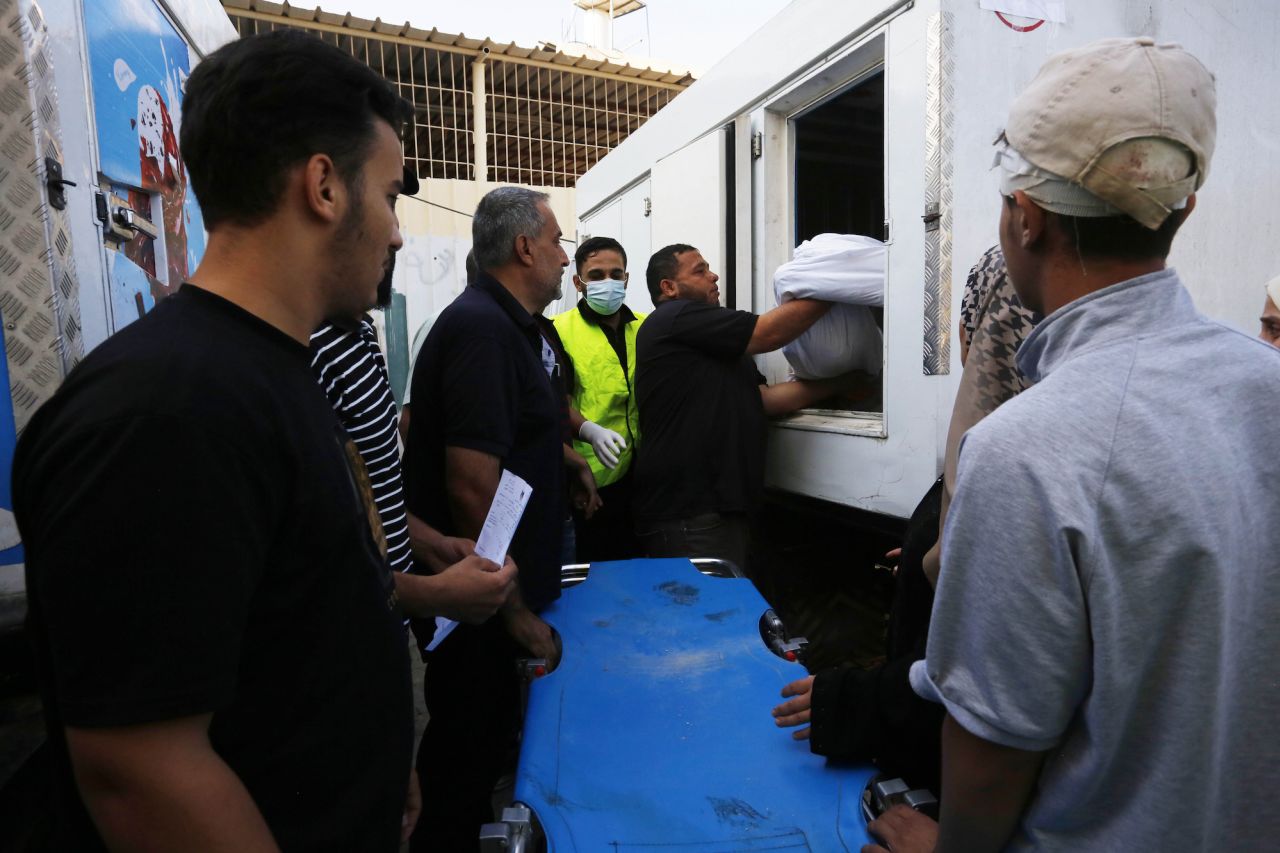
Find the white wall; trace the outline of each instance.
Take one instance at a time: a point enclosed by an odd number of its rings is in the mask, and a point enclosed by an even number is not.
[[[471,215],[485,193],[505,184],[441,179],[425,179],[416,198],[400,198],[397,209],[404,246],[398,254],[393,282],[394,289],[405,296],[410,341],[421,325],[449,304],[465,288],[465,258],[471,247]],[[563,245],[571,260],[575,249],[575,192],[571,188],[531,187],[550,195],[550,205],[568,242]],[[565,285],[567,294],[574,288],[567,272]]]
[[[1151,36],[1159,42],[1179,42],[1198,57],[1217,77],[1218,127],[1217,146],[1207,183],[1198,194],[1198,206],[1176,239],[1171,258],[1202,312],[1256,335],[1263,298],[1263,284],[1280,271],[1280,160],[1280,102],[1269,89],[1280,77],[1280,8],[1271,0],[1068,0],[1066,24],[1047,23],[1032,32],[1018,34],[968,0],[949,0],[955,27],[957,93],[954,183],[956,200],[969,200],[967,215],[955,217],[956,270],[960,287],[969,264],[995,241],[999,207],[996,176],[991,170],[992,142],[1005,122],[1009,105],[1030,80],[1048,55],[1104,37]]]

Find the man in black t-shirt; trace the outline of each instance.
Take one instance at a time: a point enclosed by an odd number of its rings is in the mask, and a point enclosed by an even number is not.
[[[761,316],[719,306],[718,278],[697,248],[675,243],[652,255],[645,275],[655,307],[638,332],[636,394],[640,417],[641,446],[637,454],[634,511],[640,542],[648,557],[716,557],[730,560],[745,571],[748,558],[748,517],[759,508],[763,492],[766,418],[796,411],[848,386],[844,379],[787,382],[768,386],[750,356],[779,349],[801,335],[829,309],[829,303],[808,299],[794,299]]]
[[[474,281],[438,316],[418,356],[411,385],[414,408],[406,443],[405,476],[409,511],[448,536],[478,537],[504,469],[529,483],[532,492],[509,551],[519,569],[518,591],[496,617],[481,626],[460,625],[429,655],[425,694],[429,720],[417,759],[425,793],[423,819],[412,840],[412,849],[454,852],[477,849],[480,825],[492,820],[491,792],[511,753],[519,729],[519,688],[514,659],[529,655],[555,662],[558,654],[550,627],[535,614],[559,595],[561,539],[565,509],[564,475],[565,393],[553,381],[557,355],[534,319],[556,295],[568,258],[560,244],[562,234],[544,193],[510,186],[492,191],[481,200],[473,219],[474,251],[480,272]]]
[[[91,353],[26,427],[14,460],[15,511],[26,549],[29,617],[58,789],[50,849],[285,850],[395,851],[418,806],[410,793],[413,708],[406,645],[365,466],[309,371],[308,336],[327,317],[354,316],[371,306],[390,255],[402,244],[393,207],[403,179],[399,131],[412,113],[368,67],[303,32],[282,31],[231,42],[198,65],[187,82],[180,145],[210,235],[205,259],[189,284]]]

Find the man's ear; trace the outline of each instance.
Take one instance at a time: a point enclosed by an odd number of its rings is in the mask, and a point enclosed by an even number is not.
[[[660,282],[660,290],[663,296],[674,299],[678,297],[678,285],[673,279],[662,279]]]
[[[1190,216],[1196,207],[1197,197],[1194,192],[1187,199],[1184,208],[1179,211],[1174,211],[1174,215],[1180,215],[1183,224],[1186,220]],[[1179,228],[1182,227],[1180,223]]]
[[[572,280],[575,288],[579,293],[585,292],[585,284],[582,280],[579,275],[575,273],[572,277]]]
[[[1046,224],[1046,212],[1032,201],[1023,191],[1018,190],[1013,193],[1014,207],[1012,211],[1012,231],[1020,246],[1025,249],[1031,249],[1041,242],[1045,234]]]
[[[533,242],[527,235],[519,235],[515,238],[514,253],[514,257],[521,265],[532,267],[534,264]]]
[[[303,194],[309,211],[326,223],[338,222],[346,205],[350,202],[345,184],[337,172],[335,165],[330,157],[324,154],[313,154],[302,168]]]

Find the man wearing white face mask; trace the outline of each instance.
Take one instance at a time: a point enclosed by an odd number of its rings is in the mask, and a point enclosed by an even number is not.
[[[624,304],[628,279],[626,252],[616,239],[593,236],[582,243],[576,251],[574,285],[582,297],[576,307],[552,319],[574,366],[576,379],[571,392],[571,423],[578,438],[574,447],[587,459],[597,483],[602,507],[589,519],[577,516],[578,558],[586,562],[636,557],[639,553],[630,520],[631,468],[639,433],[638,414],[633,396],[636,334],[645,316],[636,314]]]

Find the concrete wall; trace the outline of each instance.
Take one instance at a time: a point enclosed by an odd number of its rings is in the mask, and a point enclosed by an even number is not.
[[[393,283],[394,290],[405,295],[408,334],[410,341],[426,321],[432,319],[465,288],[465,258],[471,247],[471,216],[483,194],[505,184],[443,179],[425,179],[417,197],[402,198],[397,206],[404,246],[398,256]],[[571,259],[575,248],[575,190],[570,188],[532,187],[550,195],[551,206],[565,235],[565,250]],[[566,274],[566,299],[573,285]]]

